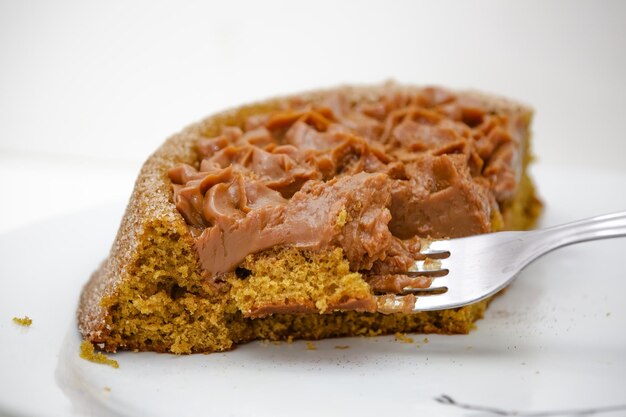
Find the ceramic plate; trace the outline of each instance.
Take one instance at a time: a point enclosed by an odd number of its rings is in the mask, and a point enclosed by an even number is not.
[[[396,341],[394,337],[350,338],[315,341],[313,351],[304,341],[278,344],[253,342],[226,353],[184,356],[126,352],[113,355],[121,367],[117,369],[84,361],[77,356],[80,340],[73,315],[81,287],[107,253],[123,211],[123,203],[60,217],[0,236],[0,370],[0,414],[27,416],[115,415],[124,416],[230,416],[425,415],[476,416],[508,415],[537,416],[593,414],[611,416],[626,415],[626,262],[626,239],[592,242],[564,248],[543,257],[524,271],[503,296],[497,298],[469,336],[411,335],[412,341]],[[534,173],[547,206],[542,225],[547,226],[626,208],[625,174],[539,168]],[[12,323],[12,317],[26,315],[33,319],[32,327],[24,328]]]

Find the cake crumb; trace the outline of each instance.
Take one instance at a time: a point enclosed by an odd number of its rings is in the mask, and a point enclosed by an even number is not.
[[[32,322],[32,319],[27,316],[22,317],[24,318],[14,317],[12,318],[13,322],[21,326],[27,327],[31,326]]]
[[[437,259],[433,259],[428,257],[423,261],[423,266],[425,270],[429,271],[433,271],[440,270],[442,265],[441,260]]]
[[[423,340],[423,343],[427,344],[428,342],[429,344],[429,340],[426,336]]]
[[[400,332],[396,333],[395,334],[395,340],[398,341],[405,343],[412,343],[414,342],[413,338],[410,337],[403,333],[398,333]]]
[[[108,393],[109,393],[111,392],[111,388],[107,386],[103,387],[103,392]]]
[[[306,345],[307,350],[317,350],[317,349],[314,343],[307,340]]]
[[[345,207],[339,212],[339,214],[336,221],[336,225],[340,227],[342,227],[346,224],[347,220],[347,213]]]
[[[81,343],[80,350],[80,357],[91,362],[103,364],[111,366],[116,369],[120,367],[117,361],[109,358],[103,354],[99,352],[95,352],[94,345],[90,342],[85,340]]]
[[[290,334],[287,338],[287,342],[288,344],[292,344],[294,340],[293,336],[291,335]]]
[[[351,347],[348,345],[337,345],[333,348],[343,350],[348,349]]]

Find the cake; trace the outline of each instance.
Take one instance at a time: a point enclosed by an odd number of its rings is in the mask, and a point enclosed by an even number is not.
[[[526,229],[532,227],[542,208],[528,174],[531,109],[514,101],[471,91],[453,91],[437,87],[415,87],[390,83],[368,87],[342,87],[269,100],[214,115],[169,138],[143,165],[109,255],[84,286],[76,315],[83,339],[104,351],[129,350],[186,353],[224,351],[251,340],[319,339],[328,337],[406,333],[468,333],[487,307],[489,300],[454,309],[410,314],[410,304],[388,309],[377,302],[376,295],[392,294],[406,288],[426,288],[433,278],[407,276],[406,271],[415,259],[423,259],[418,251],[424,239],[452,238],[508,229]]]

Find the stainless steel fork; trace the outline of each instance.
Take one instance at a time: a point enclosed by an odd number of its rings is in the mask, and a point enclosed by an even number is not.
[[[404,288],[402,294],[376,296],[380,312],[406,311],[414,312],[445,309],[459,307],[479,301],[495,294],[508,285],[523,268],[542,255],[555,249],[571,244],[594,240],[626,236],[626,211],[582,220],[549,228],[532,231],[517,231],[499,232],[463,238],[433,241],[422,246],[421,252],[427,260],[416,261],[406,275],[413,276],[428,276],[433,277],[431,285],[427,288]],[[407,301],[411,305],[406,309]]]

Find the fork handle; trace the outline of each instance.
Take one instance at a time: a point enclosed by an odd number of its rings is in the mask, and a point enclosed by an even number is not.
[[[626,237],[626,211],[619,212],[598,216],[536,231],[538,239],[537,243],[542,242],[535,248],[537,257],[545,253],[558,248],[576,243],[601,239],[620,237]]]

